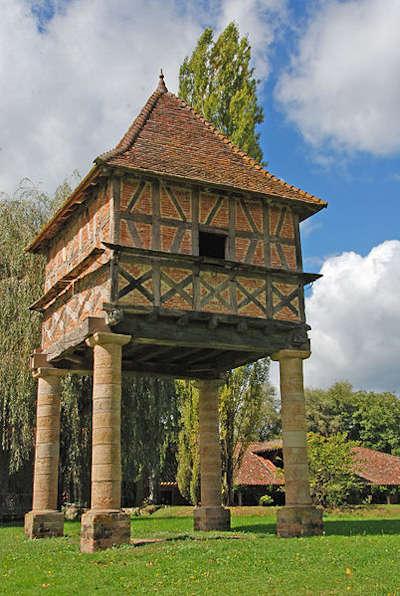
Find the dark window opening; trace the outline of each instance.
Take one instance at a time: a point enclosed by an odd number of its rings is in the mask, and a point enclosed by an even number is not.
[[[199,256],[223,259],[225,258],[225,250],[226,236],[218,234],[202,232],[200,230],[199,235]]]

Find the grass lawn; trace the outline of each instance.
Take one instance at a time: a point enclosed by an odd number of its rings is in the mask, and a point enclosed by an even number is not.
[[[79,523],[71,522],[65,524],[65,538],[27,541],[20,525],[0,526],[0,594],[36,594],[45,590],[49,594],[151,594],[159,592],[165,594],[327,594],[400,595],[400,506],[383,506],[357,509],[326,516],[324,536],[300,539],[279,539],[274,536],[275,512],[271,509],[243,507],[232,509],[232,533],[192,533],[191,508],[166,508],[149,517],[133,518],[132,523],[132,537],[164,537],[167,541],[138,547],[126,546],[90,555],[79,553]]]

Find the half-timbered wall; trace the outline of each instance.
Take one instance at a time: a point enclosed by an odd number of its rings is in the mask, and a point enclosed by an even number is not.
[[[100,189],[93,191],[93,195],[68,221],[66,225],[51,242],[47,254],[47,260],[45,272],[45,291],[47,291],[72,270],[97,246],[101,245],[102,240],[110,241],[110,227],[111,213],[110,190],[108,185],[104,184]],[[105,261],[103,256],[97,264],[91,263],[89,268],[94,269]]]
[[[297,215],[289,208],[246,196],[213,191],[196,186],[182,185],[155,178],[146,179],[130,176],[113,177],[100,188],[93,191],[93,195],[68,222],[49,247],[44,297],[53,295],[44,308],[42,347],[46,349],[79,327],[86,317],[104,316],[103,304],[118,304],[124,307],[147,310],[155,307],[179,312],[196,311],[219,314],[296,321],[304,321],[302,283],[296,275],[302,268]],[[213,265],[199,257],[199,235],[202,231],[226,236],[225,260]],[[124,253],[115,261],[111,249],[103,246],[102,241],[130,249],[139,249],[143,256]],[[274,271],[286,271],[287,275],[274,275]],[[154,251],[147,257],[143,254],[145,250]],[[228,264],[238,263],[238,268]]]
[[[199,231],[219,233],[226,236],[226,259],[243,263],[288,270],[301,270],[301,259],[298,238],[298,217],[289,207],[270,205],[264,200],[206,190],[200,188],[173,184],[161,179],[148,180],[127,176],[115,181],[114,194],[116,218],[114,242],[126,246],[195,256],[199,254]]]
[[[88,317],[104,317],[103,304],[108,302],[110,297],[110,267],[106,264],[89,273],[67,288],[44,312],[42,324],[42,348],[47,349],[55,343],[61,341],[63,337],[70,334],[80,327],[81,323]]]
[[[103,184],[101,188],[94,190],[92,195],[77,213],[71,217],[63,230],[53,239],[48,251],[45,273],[45,292],[50,298],[43,312],[42,335],[42,347],[46,349],[79,327],[82,321],[89,316],[104,316],[102,305],[110,300],[110,250],[103,248],[102,241],[111,241],[111,190],[109,184]]]
[[[124,256],[119,262],[117,287],[113,301],[125,306],[132,306],[145,309],[155,307],[183,311],[198,311],[295,321],[303,320],[303,288],[296,278],[286,280],[263,273],[261,268],[254,273],[224,270],[223,260],[220,267],[214,268],[188,261],[186,265],[174,261],[173,254],[197,257],[199,253],[199,231],[217,233],[226,236],[225,260],[258,267],[293,272],[302,270],[297,214],[288,207],[269,204],[264,200],[176,184],[162,179],[145,179],[128,175],[114,180],[113,186],[115,215],[114,243],[121,246],[172,254],[169,261]]]

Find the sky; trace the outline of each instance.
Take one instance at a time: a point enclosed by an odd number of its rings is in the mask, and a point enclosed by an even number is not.
[[[176,91],[179,67],[184,57],[191,52],[204,26],[212,26],[217,34],[233,19],[250,40],[256,74],[259,80],[258,94],[265,113],[265,121],[259,128],[264,157],[271,172],[328,201],[329,207],[301,225],[305,271],[322,273],[324,277],[307,290],[307,319],[311,326],[312,356],[305,364],[305,383],[311,387],[326,387],[339,380],[348,380],[358,389],[400,392],[400,44],[400,0],[164,0],[1,0],[0,33],[0,191],[12,195],[23,177],[50,193],[76,170],[84,176],[96,156],[115,145],[157,84],[159,69],[163,68],[169,90]],[[272,380],[277,383],[277,367],[273,364]]]

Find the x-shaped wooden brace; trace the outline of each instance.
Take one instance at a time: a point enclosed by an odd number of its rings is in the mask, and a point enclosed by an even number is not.
[[[282,308],[287,307],[297,316],[299,316],[298,309],[292,304],[292,300],[298,297],[298,291],[299,291],[297,287],[288,295],[283,294],[276,286],[272,285],[272,293],[279,297],[280,301],[278,304],[273,307],[273,313],[275,313],[282,309]]]
[[[128,285],[126,286],[118,292],[118,297],[121,298],[136,289],[148,300],[153,303],[153,295],[142,284],[148,280],[152,278],[152,271],[150,270],[140,276],[141,277],[136,278],[132,275],[120,267],[119,273],[127,282],[128,280]]]
[[[222,293],[225,289],[229,288],[229,285],[231,281],[229,278],[225,280],[215,287],[211,286],[207,281],[200,277],[200,284],[208,290],[208,294],[202,298],[199,305],[204,306],[210,302],[215,296],[218,300],[226,306],[226,308],[231,309],[232,305],[225,300],[220,292]]]
[[[189,304],[193,307],[193,297],[183,290],[189,285],[193,283],[192,272],[185,278],[178,282],[172,279],[162,270],[160,276],[160,281],[165,283],[171,288],[166,292],[160,296],[161,303],[165,303],[170,299],[176,294],[178,294]]]
[[[247,304],[253,303],[264,313],[266,312],[266,308],[257,298],[261,293],[266,291],[265,281],[262,286],[255,289],[255,290],[251,291],[244,286],[236,279],[237,289],[243,293],[246,297],[241,300],[237,305],[239,311],[243,307],[249,305]]]

